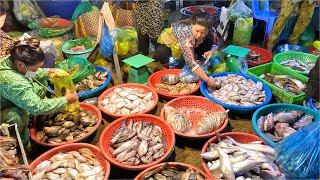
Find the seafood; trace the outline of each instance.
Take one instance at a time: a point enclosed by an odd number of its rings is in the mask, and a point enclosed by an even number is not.
[[[185,133],[191,130],[192,126],[192,123],[190,119],[184,116],[184,115],[174,108],[170,106],[166,106],[165,109],[165,118],[166,120],[171,126],[174,130],[183,133]]]
[[[28,166],[19,164],[19,160],[17,152],[17,144],[16,139],[10,136],[7,124],[3,124],[0,127],[1,132],[2,130],[2,134],[0,134],[0,145],[1,143],[0,150],[0,179],[7,179],[5,178],[12,179],[29,179],[26,174],[29,173],[29,168]]]
[[[300,80],[295,79],[288,75],[276,75],[270,74],[268,73],[267,75],[261,74],[260,77],[271,83],[284,90],[294,95],[299,95],[297,94],[303,93],[303,91],[306,87],[305,83],[304,85]]]
[[[152,92],[147,92],[144,90],[140,88],[132,88],[125,87],[121,88],[115,88],[113,92],[107,95],[101,103],[103,105],[104,109],[108,111],[113,114],[120,115],[124,115],[135,114],[148,109],[152,107],[155,103]]]
[[[111,140],[110,146],[110,150],[112,154],[116,159],[119,162],[130,165],[136,165],[147,164],[151,163],[155,161],[164,155],[166,151],[166,145],[162,131],[160,127],[152,124],[151,122],[146,122],[129,120],[128,125],[126,120],[124,120],[121,127],[116,131]]]
[[[255,52],[256,51],[252,51],[246,55],[246,60],[249,61],[253,61],[260,62],[262,60],[261,55]]]
[[[164,179],[164,180],[168,179],[187,180],[185,179],[200,180],[204,180],[204,177],[198,172],[190,168],[186,169],[185,167],[178,165],[169,167],[168,163],[166,163],[161,166],[155,169],[145,173],[141,178],[143,180],[160,179]]]
[[[95,159],[95,155],[90,149],[86,148],[82,148],[77,151],[72,151],[61,153],[56,154],[49,159],[44,161],[37,165],[35,169],[32,171],[34,180],[51,179],[73,179],[84,180],[89,179],[102,180],[104,177],[104,172],[100,162]]]
[[[283,111],[276,113],[269,113],[269,114],[265,116],[261,116],[257,121],[259,129],[270,139],[275,142],[281,141],[284,138],[290,135],[300,128],[304,127],[313,121],[314,117],[310,115],[306,114],[305,114],[301,111],[292,110],[290,111]]]
[[[70,48],[69,51],[74,52],[82,51],[86,50],[85,46],[81,45],[83,46],[78,46],[77,44],[77,46]]]
[[[195,89],[196,87],[196,83],[189,83],[181,82],[181,81],[174,85],[171,85],[162,83],[156,84],[156,88],[161,91],[164,91],[171,94],[181,94],[189,92]]]
[[[315,65],[315,63],[309,63],[307,64],[303,62],[296,59],[291,59],[293,60],[282,61],[280,64],[289,68],[300,71],[309,72],[310,72],[310,71]]]
[[[76,83],[75,85],[77,93],[78,92],[83,92],[91,90],[96,88],[104,84],[107,79],[107,77],[106,77],[108,73],[107,71],[105,72],[95,71],[95,73],[94,74],[89,76],[81,81]]]
[[[95,114],[88,110],[84,110],[80,109],[78,112],[68,113],[57,113],[53,115],[46,120],[42,123],[38,123],[42,126],[41,127],[37,127],[37,131],[36,136],[40,141],[47,143],[59,143],[74,140],[83,136],[87,133],[91,131],[96,124],[98,120]]]
[[[194,134],[198,134],[198,135],[212,132],[220,128],[224,122],[227,117],[227,114],[229,110],[225,111],[212,113],[204,112],[200,109],[194,108],[196,109],[190,109],[186,110],[181,108],[179,110],[174,108],[170,106],[165,106],[165,119],[175,131],[179,132],[193,135]],[[196,113],[200,113],[200,121],[193,127],[192,121],[190,119],[190,113],[193,113],[192,112]]]
[[[274,149],[269,146],[261,144],[263,142],[253,142],[245,144],[235,141],[231,136],[226,136],[226,138],[221,140],[216,144],[215,143],[211,143],[208,148],[206,153],[202,153],[201,156],[207,163],[209,170],[219,179],[225,179],[229,180],[250,178],[253,179],[264,179],[268,174],[271,179],[278,179],[284,176],[280,171],[274,161]],[[260,173],[265,172],[266,174]]]
[[[232,74],[230,74],[226,76],[217,77],[215,78],[216,84],[220,85],[219,89],[211,91],[209,88],[209,94],[214,98],[224,103],[233,105],[242,106],[254,106],[260,104],[261,104],[265,101],[267,97],[265,93],[265,91],[263,91],[263,84],[259,81],[256,83],[250,79],[246,79],[245,77]]]
[[[79,64],[75,64],[72,68],[67,69],[66,72],[72,76],[75,74],[76,74],[76,73],[79,69],[80,68]]]

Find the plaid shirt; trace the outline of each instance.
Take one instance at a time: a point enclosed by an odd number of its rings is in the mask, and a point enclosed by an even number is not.
[[[182,50],[183,56],[184,59],[186,63],[190,68],[193,71],[197,70],[200,66],[195,59],[194,48],[198,47],[203,41],[204,40],[198,41],[194,38],[192,34],[191,25],[180,21],[181,22],[176,22],[171,25],[172,29],[173,29],[173,33],[175,37],[179,43]],[[208,33],[206,37],[207,38],[213,38],[213,40],[214,44],[218,46],[218,39],[216,33],[216,31],[213,27]]]

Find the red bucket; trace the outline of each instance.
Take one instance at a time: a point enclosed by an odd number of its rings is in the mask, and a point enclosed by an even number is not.
[[[247,48],[251,50],[249,53],[253,53],[254,52],[256,54],[260,54],[261,60],[262,61],[257,62],[249,60],[247,60],[248,66],[251,67],[257,66],[260,65],[267,63],[271,61],[273,56],[272,57],[272,53],[265,49],[259,47],[251,46],[244,46],[242,47]]]

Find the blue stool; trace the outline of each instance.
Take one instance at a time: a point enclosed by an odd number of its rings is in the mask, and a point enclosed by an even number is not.
[[[264,9],[260,10],[259,5],[259,0],[252,0],[252,10],[253,18],[258,20],[262,20],[266,22],[265,37],[264,35],[263,48],[265,45],[266,41],[269,37],[272,31],[273,26],[275,22],[278,17],[279,13],[277,12],[270,11],[269,6],[269,2],[268,0],[264,0],[263,4],[263,8]],[[255,21],[255,29],[257,26],[258,21]]]

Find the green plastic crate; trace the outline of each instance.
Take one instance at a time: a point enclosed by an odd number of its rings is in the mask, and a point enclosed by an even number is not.
[[[318,56],[307,53],[299,52],[293,52],[289,51],[291,52],[284,52],[276,54],[273,58],[273,61],[278,64],[279,64],[284,61],[296,59],[297,60],[306,63],[306,64],[313,63],[315,64],[318,58]],[[300,71],[291,69],[292,68],[288,68],[284,66],[282,66],[293,71],[297,73],[302,74],[306,76],[308,76],[309,72]]]
[[[281,89],[278,87],[274,85],[259,77],[262,74],[266,74],[268,73],[278,75],[289,75],[293,78],[300,80],[302,83],[306,84],[308,80],[308,78],[302,75],[297,73],[290,69],[284,67],[279,64],[273,63],[269,63],[262,65],[258,66],[248,69],[248,70],[247,74],[251,76],[255,77],[267,84],[271,89],[273,94],[277,99],[278,102],[288,103],[295,104],[302,104],[302,103],[306,97],[305,93],[302,93],[298,95],[293,95],[286,91]]]

